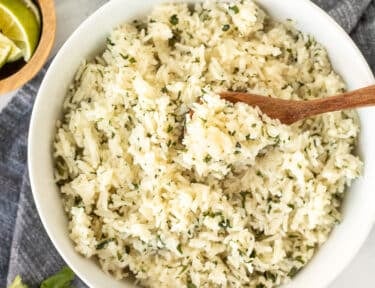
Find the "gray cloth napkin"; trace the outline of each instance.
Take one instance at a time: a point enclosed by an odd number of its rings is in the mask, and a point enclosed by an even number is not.
[[[21,89],[4,110],[0,114],[0,288],[10,284],[16,275],[20,274],[26,283],[33,287],[38,287],[41,280],[61,269],[65,264],[50,241],[39,219],[31,193],[27,167],[27,141],[29,121],[35,97],[46,70],[45,67],[32,81]],[[327,11],[352,37],[361,49],[374,71],[375,67],[375,0],[315,0],[314,2]],[[83,282],[77,279],[74,287],[87,287]]]

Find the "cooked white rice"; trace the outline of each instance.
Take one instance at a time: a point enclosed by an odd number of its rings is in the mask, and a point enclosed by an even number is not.
[[[286,99],[312,99],[341,92],[346,88],[341,78],[333,71],[325,49],[311,38],[294,29],[291,22],[280,23],[273,20],[253,2],[246,0],[227,3],[211,2],[190,7],[185,4],[168,4],[156,7],[147,19],[118,27],[110,34],[104,53],[94,61],[82,65],[66,98],[63,119],[59,122],[54,145],[54,156],[56,160],[56,181],[60,187],[69,220],[69,232],[77,250],[85,256],[97,258],[103,270],[119,278],[134,276],[144,287],[275,287],[287,281],[309,261],[318,247],[325,242],[331,230],[340,220],[340,205],[346,186],[360,174],[362,163],[353,153],[359,128],[356,112],[350,111],[330,113],[286,126],[261,114],[258,109],[242,104],[233,105],[220,99],[216,94],[222,91],[237,90]]]

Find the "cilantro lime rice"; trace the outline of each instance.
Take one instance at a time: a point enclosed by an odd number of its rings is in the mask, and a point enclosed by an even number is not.
[[[85,256],[98,259],[102,269],[117,278],[134,277],[143,287],[248,287],[261,288],[276,287],[288,281],[306,265],[340,219],[340,208],[346,187],[360,175],[362,163],[353,153],[359,130],[357,115],[354,111],[328,113],[287,126],[262,114],[258,109],[242,103],[232,104],[219,98],[218,93],[225,91],[244,91],[277,98],[307,100],[335,94],[345,90],[345,82],[333,71],[326,50],[311,37],[296,30],[291,22],[276,22],[251,0],[226,2],[209,2],[192,6],[184,4],[165,4],[156,7],[147,18],[118,26],[109,35],[104,53],[80,67],[65,100],[62,119],[58,123],[54,145],[55,175],[69,220],[69,232],[77,251]]]

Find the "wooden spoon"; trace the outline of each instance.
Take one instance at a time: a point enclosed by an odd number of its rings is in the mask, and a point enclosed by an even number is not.
[[[253,94],[238,92],[225,92],[220,94],[220,96],[228,101],[235,103],[238,102],[243,102],[253,106],[258,106],[263,113],[267,114],[270,118],[279,119],[281,123],[287,124],[291,124],[300,120],[316,115],[329,112],[375,105],[375,85],[367,87],[333,96],[325,98],[305,101],[277,99]]]

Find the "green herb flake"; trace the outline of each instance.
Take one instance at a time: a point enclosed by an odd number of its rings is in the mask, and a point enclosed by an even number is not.
[[[234,14],[238,14],[240,10],[239,9],[237,5],[233,5],[235,6],[231,6],[228,8],[234,12]]]
[[[157,235],[157,239],[163,247],[164,245],[165,247],[165,242],[162,240],[160,235]]]
[[[294,266],[295,267],[291,267],[293,268],[289,271],[288,276],[289,277],[293,277],[298,273],[299,269],[298,268]]]
[[[121,53],[118,54],[125,60],[127,60],[129,57],[129,55],[125,55]]]
[[[208,216],[212,218],[216,217],[217,216],[222,216],[222,212],[215,212],[209,211],[205,211],[203,214],[203,216],[206,216],[204,217]]]
[[[260,283],[256,285],[256,288],[266,288],[266,286],[262,283]]]
[[[272,282],[276,282],[277,276],[271,272],[270,271],[266,271],[265,273],[265,277],[267,280],[271,280]]]
[[[296,207],[292,204],[287,204],[288,207],[292,209],[294,209]]]
[[[74,206],[79,207],[83,207],[83,201],[81,197],[77,195],[76,197],[75,195],[74,202]]]
[[[176,43],[177,43],[181,41],[181,31],[182,30],[176,29],[172,31],[173,35],[173,37],[168,40],[168,45],[171,47],[175,47]]]
[[[201,117],[199,117],[202,122],[205,123],[207,122],[207,120]]]
[[[250,255],[250,258],[255,258],[256,257],[256,253],[255,249],[253,249]]]
[[[167,133],[169,133],[173,130],[173,126],[169,125],[168,124]]]
[[[175,14],[171,16],[169,20],[169,22],[173,25],[177,25],[179,22],[178,16]]]
[[[223,220],[219,222],[219,226],[224,229],[228,228],[232,228],[231,224],[230,223],[229,219],[223,219]]]
[[[230,29],[230,25],[228,24],[224,24],[222,27],[222,31],[224,31],[224,32],[229,30]]]
[[[179,275],[183,274],[187,269],[188,267],[186,264],[185,267],[184,265],[182,269],[179,274]]]
[[[203,159],[205,163],[207,163],[213,158],[208,154],[207,154],[204,159]]]
[[[302,256],[297,256],[297,258],[296,256],[294,260],[300,262],[301,264],[305,264],[305,262],[302,258]]]
[[[241,202],[242,206],[242,208],[246,209],[245,208],[245,205],[246,197],[248,193],[249,192],[240,192],[240,194],[242,198]]]
[[[108,45],[114,46],[115,45],[109,37],[107,37],[106,40]]]
[[[110,239],[106,239],[100,242],[100,243],[96,245],[96,249],[98,250],[102,249],[110,242],[114,241],[116,239],[112,238],[108,238]]]
[[[197,286],[193,283],[189,281],[187,284],[187,288],[197,288]]]
[[[163,93],[167,93],[168,91],[166,87],[165,86],[161,88],[161,92]]]
[[[133,57],[132,56],[129,60],[130,63],[132,64],[136,62],[135,58]]]
[[[181,254],[183,254],[181,246],[181,244],[178,244],[176,248],[179,252]]]

